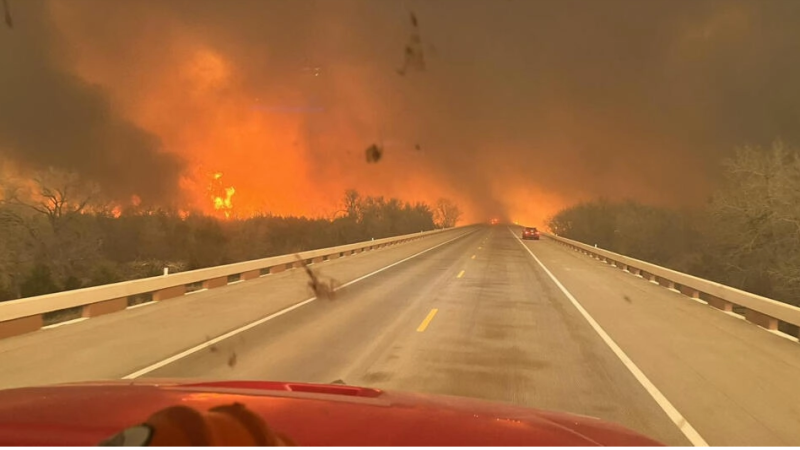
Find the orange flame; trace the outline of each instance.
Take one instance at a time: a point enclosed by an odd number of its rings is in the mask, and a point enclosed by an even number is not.
[[[213,173],[213,180],[210,189],[214,209],[223,213],[226,218],[230,218],[233,211],[233,205],[232,198],[236,191],[233,186],[223,187],[221,179],[223,174],[220,172]]]

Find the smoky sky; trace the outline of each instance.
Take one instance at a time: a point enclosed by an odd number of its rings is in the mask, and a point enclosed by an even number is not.
[[[90,30],[82,43],[117,70],[102,86],[93,86],[73,75],[47,11],[49,3],[11,0],[16,28],[0,33],[0,143],[12,156],[37,164],[54,163],[73,166],[99,178],[156,193],[172,190],[182,169],[180,159],[162,151],[158,136],[127,121],[125,111],[108,100],[105,92],[119,82],[136,87],[136,78],[148,71],[167,71],[174,56],[169,43],[188,35],[212,47],[233,63],[238,75],[236,89],[247,93],[266,114],[300,115],[308,163],[321,180],[347,179],[353,172],[379,189],[400,186],[407,175],[418,171],[470,204],[475,216],[510,214],[515,202],[536,203],[541,195],[554,195],[567,202],[598,196],[636,199],[670,205],[693,205],[703,201],[720,178],[720,161],[744,144],[766,145],[779,138],[791,144],[800,141],[800,1],[679,0],[619,1],[458,0],[402,1],[313,0],[233,1],[206,0],[118,1],[65,1],[80,19],[70,24]],[[416,16],[425,68],[398,74],[413,28],[409,14]],[[380,164],[364,163],[363,150],[376,142],[386,147]],[[144,186],[141,173],[153,175]],[[336,138],[347,130],[348,140]]]
[[[130,123],[112,105],[101,87],[92,85],[71,74],[64,66],[65,60],[58,36],[46,11],[46,3],[35,1],[12,1],[10,5],[15,27],[0,30],[0,156],[14,160],[32,170],[53,167],[76,171],[87,179],[99,183],[110,196],[122,198],[135,194],[145,201],[161,200],[166,195],[174,196],[178,191],[178,177],[183,167],[178,157],[161,151],[158,137]]]

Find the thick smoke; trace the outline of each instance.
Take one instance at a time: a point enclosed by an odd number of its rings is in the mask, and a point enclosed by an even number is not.
[[[294,202],[325,204],[351,185],[369,193],[415,197],[450,196],[466,205],[472,219],[523,214],[538,219],[562,204],[594,196],[626,197],[672,205],[691,205],[703,201],[717,181],[720,160],[742,144],[765,144],[779,137],[790,143],[800,142],[800,61],[794,48],[800,40],[800,2],[789,0],[761,2],[730,0],[673,1],[479,0],[406,1],[340,0],[245,1],[191,0],[118,2],[78,0],[60,3],[59,28],[85,64],[81,79],[93,78],[126,110],[148,118],[136,122],[172,144],[168,149],[183,157],[222,164],[222,155],[237,163],[224,173],[237,185],[237,200],[252,192],[263,197],[297,195]],[[118,175],[123,155],[140,154],[132,167],[152,166],[163,182],[174,182],[178,164],[158,154],[155,140],[115,116],[101,92],[66,74],[51,55],[58,53],[53,28],[42,29],[46,12],[27,1],[11,3],[18,12],[14,31],[0,34],[2,56],[2,141],[31,160],[86,164],[95,172]],[[164,84],[197,51],[211,49],[233,75],[203,96],[166,95],[180,90],[180,83]],[[258,126],[216,137],[218,144],[210,145],[204,134],[222,116],[235,116],[235,123],[277,124],[256,138]],[[385,149],[379,164],[364,162],[364,150],[375,143]],[[424,54],[424,64],[407,65],[409,43]],[[177,119],[155,121],[144,112],[156,109]],[[65,105],[90,104],[84,113],[67,113]],[[105,130],[78,134],[74,129]],[[9,60],[20,65],[6,71]]]
[[[182,167],[178,156],[161,151],[158,137],[145,131],[126,120],[111,104],[103,89],[89,84],[69,72],[59,39],[45,3],[36,0],[12,1],[14,28],[0,30],[0,157],[11,159],[33,171],[51,166],[76,171],[86,178],[98,182],[111,197],[124,198],[137,195],[145,202],[161,202],[179,197],[178,177]]]

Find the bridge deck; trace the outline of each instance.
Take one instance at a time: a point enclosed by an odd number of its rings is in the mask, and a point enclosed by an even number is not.
[[[0,341],[0,387],[120,377],[138,372],[147,377],[196,377],[226,379],[278,379],[321,382],[336,380],[390,389],[470,396],[583,414],[618,422],[669,444],[684,445],[691,442],[575,306],[549,274],[523,247],[529,249],[698,433],[711,445],[800,445],[800,345],[744,321],[545,240],[521,243],[503,226],[471,230],[451,242],[460,232],[450,232],[403,245],[317,265],[322,272],[344,282],[373,274],[341,290],[334,301],[313,301],[211,345],[202,343],[309,298],[305,275],[295,270],[52,329]],[[198,345],[197,351],[178,358],[167,358]],[[379,272],[374,271],[411,256],[409,260]]]

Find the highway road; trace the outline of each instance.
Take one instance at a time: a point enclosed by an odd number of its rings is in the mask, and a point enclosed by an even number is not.
[[[800,345],[751,324],[548,241],[519,241],[517,229],[495,226],[455,230],[410,243],[314,265],[313,269],[346,284],[333,300],[310,300],[304,273],[294,270],[84,321],[0,341],[0,387],[107,378],[164,377],[219,379],[263,379],[352,384],[395,390],[466,396],[581,414],[617,422],[671,445],[800,445]]]

